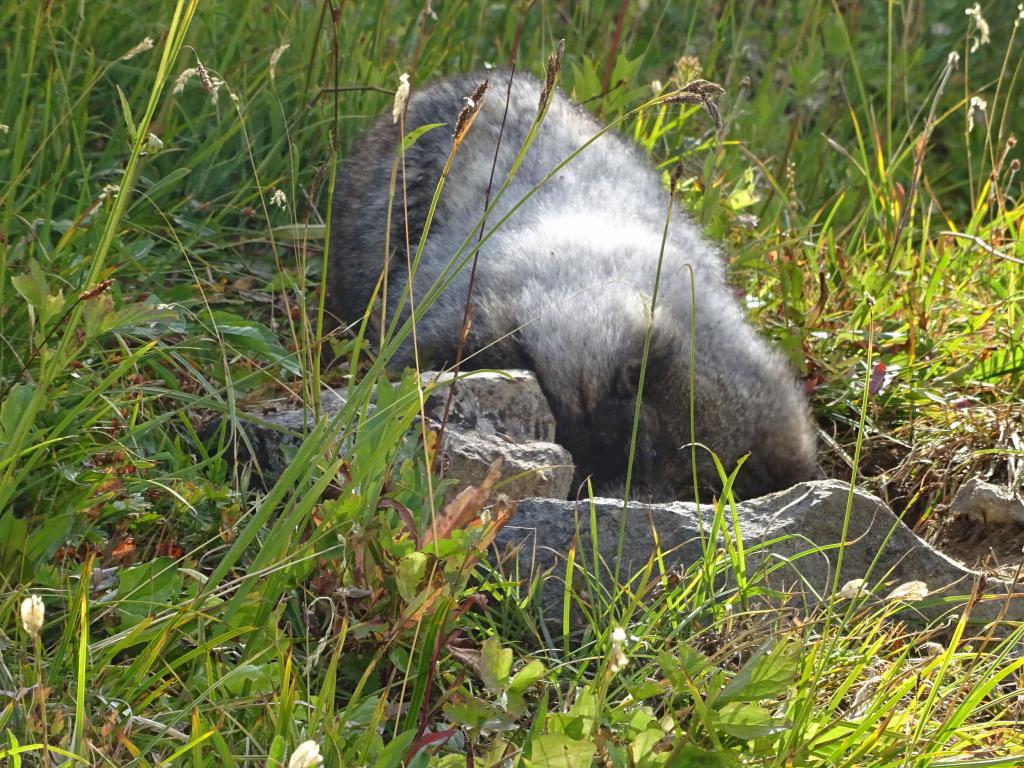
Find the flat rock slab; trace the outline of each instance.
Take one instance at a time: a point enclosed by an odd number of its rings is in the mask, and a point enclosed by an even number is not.
[[[460,375],[448,415],[442,452],[446,460],[445,475],[458,481],[453,493],[467,485],[480,483],[494,460],[501,457],[503,482],[498,489],[514,499],[532,496],[564,498],[570,493],[574,470],[571,456],[566,449],[554,442],[555,421],[547,402],[533,374],[527,371],[511,370],[500,372],[474,372]],[[292,453],[313,425],[312,410],[290,407],[259,415],[252,414],[242,426],[252,450],[242,458],[254,460],[264,488],[273,485],[290,463]],[[424,372],[421,377],[424,387],[431,389],[425,401],[425,413],[431,428],[436,429],[443,417],[453,376],[449,373]],[[321,395],[321,418],[333,418],[345,404],[344,391],[324,389]]]
[[[842,481],[828,480],[800,484],[788,490],[736,505],[748,575],[765,566],[773,568],[766,581],[776,589],[802,592],[810,603],[831,593],[848,500],[851,505],[838,585],[860,578],[867,579],[867,587],[883,597],[899,584],[919,580],[926,583],[931,593],[925,600],[911,604],[912,610],[932,619],[950,611],[958,616],[979,575],[953,560],[922,541],[876,497],[851,487]],[[590,561],[592,552],[589,503],[529,498],[519,503],[516,513],[495,541],[499,548],[518,547],[520,573],[528,574],[551,569],[554,577],[564,577],[565,556],[575,539],[577,560]],[[646,504],[631,502],[625,515],[620,580],[626,580],[646,565],[655,550],[655,534],[667,567],[683,568],[703,558],[702,533],[711,529],[713,509],[709,503],[698,508],[694,503]],[[1010,583],[989,577],[985,583],[985,598],[977,603],[971,613],[972,620],[989,621],[1005,609],[1007,620],[1024,620],[1024,591],[1013,591]],[[623,516],[622,501],[595,498],[596,537],[604,571],[614,567]],[[545,578],[545,605],[561,596],[562,578]],[[726,513],[726,529],[732,530],[731,514]],[[727,546],[723,536],[716,546]]]

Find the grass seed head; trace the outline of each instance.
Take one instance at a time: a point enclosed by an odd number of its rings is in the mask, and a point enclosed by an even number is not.
[[[154,47],[154,42],[153,38],[147,36],[139,43],[130,49],[123,55],[120,58],[121,61],[126,61],[140,54],[150,50]]]
[[[565,43],[564,39],[559,41],[556,50],[549,55],[546,63],[544,83],[539,100],[538,107],[538,112],[543,112],[546,108],[554,91],[555,86],[562,67]]]
[[[972,96],[969,102],[967,120],[967,129],[969,133],[973,131],[976,118],[982,126],[985,121],[987,106],[987,100],[977,96]]]
[[[465,99],[466,103],[459,115],[456,122],[454,133],[455,144],[460,144],[465,135],[482,106],[485,97],[489,87],[489,81],[485,80],[477,87],[471,96]]]
[[[721,116],[717,104],[717,98],[726,91],[719,84],[705,80],[699,79],[691,82],[677,91],[668,95],[658,103],[668,104],[681,103],[699,106],[712,118],[717,131],[721,132],[723,126]]]
[[[980,3],[976,3],[972,6],[966,8],[964,12],[973,22],[976,34],[970,35],[971,45],[970,52],[974,53],[982,46],[987,45],[990,41],[990,28],[988,23],[981,13]]]
[[[291,45],[288,43],[284,43],[274,50],[271,55],[269,63],[269,74],[272,82],[275,78],[277,65],[281,57]]]
[[[189,80],[198,74],[198,70],[194,66],[183,70],[177,77],[172,87],[172,94],[177,95],[183,92],[185,86]]]
[[[397,124],[405,111],[410,92],[409,73],[404,73],[399,78],[400,82],[395,94],[392,112],[393,124]]]
[[[111,287],[113,280],[108,278],[99,282],[79,294],[79,301],[85,301],[90,300],[106,292]]]

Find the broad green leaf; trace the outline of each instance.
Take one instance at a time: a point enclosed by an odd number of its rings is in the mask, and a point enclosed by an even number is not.
[[[525,711],[526,705],[524,698],[525,691],[532,685],[543,678],[546,670],[543,664],[537,660],[533,660],[516,673],[509,683],[507,694],[507,707],[510,712],[520,714]]]
[[[211,313],[218,332],[236,349],[243,352],[247,351],[268,362],[279,364],[292,374],[298,375],[300,370],[294,354],[290,353],[281,346],[274,334],[260,322],[246,319],[226,311],[216,310]]]
[[[673,653],[663,651],[659,653],[658,658],[663,673],[676,691],[684,691],[688,690],[687,680],[693,680],[711,665],[702,653],[684,644],[680,644],[673,647]]]
[[[713,712],[712,723],[716,728],[736,738],[747,741],[777,733],[789,727],[789,722],[785,719],[772,717],[768,710],[756,704],[743,702],[732,702]]]
[[[486,687],[493,692],[503,691],[508,683],[513,657],[511,649],[502,648],[500,643],[495,637],[489,637],[484,642],[481,649],[480,666],[481,676]]]
[[[509,683],[508,688],[509,692],[521,693],[533,684],[543,678],[546,671],[545,666],[538,660],[532,660],[521,669],[514,675]]]
[[[740,765],[739,761],[729,753],[718,750],[712,752],[706,751],[693,744],[688,744],[672,752],[665,764],[665,768],[735,768]]]
[[[528,747],[530,758],[529,764],[534,768],[582,768],[591,764],[595,749],[594,744],[588,739],[573,739],[563,734],[555,733],[539,736],[531,741]]]
[[[396,582],[399,592],[403,599],[409,602],[415,597],[424,575],[428,559],[426,555],[421,552],[413,552],[401,559],[396,572]]]
[[[9,441],[12,437],[19,421],[27,408],[34,394],[34,386],[30,384],[19,384],[12,386],[0,406],[0,441],[5,442]]]
[[[116,608],[122,620],[122,629],[132,626],[146,617],[156,613],[167,605],[172,604],[181,591],[182,578],[172,558],[165,557],[124,569],[119,572]]]
[[[628,691],[633,700],[637,701],[641,701],[658,696],[664,695],[666,688],[663,683],[656,681],[644,681],[635,685],[627,686]]]
[[[747,661],[732,680],[725,686],[717,700],[719,704],[735,701],[753,701],[776,697],[784,693],[797,674],[801,644],[795,640],[783,640],[769,650],[762,647]]]
[[[46,299],[49,294],[48,286],[44,273],[35,259],[28,259],[28,272],[19,275],[15,275],[10,278],[12,285],[36,312],[42,312]]]
[[[754,171],[753,167],[747,167],[743,174],[742,180],[738,182],[728,197],[727,203],[731,209],[735,211],[748,207],[757,203],[760,199],[757,193],[754,178]]]
[[[416,735],[416,730],[408,730],[398,735],[386,746],[380,751],[376,761],[374,764],[375,768],[396,768],[400,765],[405,754]]]
[[[649,758],[654,756],[654,751],[658,744],[664,739],[665,733],[661,728],[653,727],[644,730],[637,734],[630,744],[630,750],[635,764],[639,766],[644,764]]]
[[[507,725],[511,722],[511,718],[491,704],[481,700],[469,698],[462,701],[448,704],[444,707],[445,713],[450,720],[458,724],[472,728],[482,728],[489,725]]]
[[[219,680],[215,681],[217,686],[232,697],[278,694],[279,670],[277,664],[243,664],[233,668]],[[203,675],[197,675],[197,679],[201,679]]]

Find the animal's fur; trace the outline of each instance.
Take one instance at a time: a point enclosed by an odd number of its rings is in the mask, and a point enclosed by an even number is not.
[[[463,367],[524,367],[534,370],[557,418],[557,437],[575,458],[578,480],[591,475],[599,493],[623,488],[643,344],[665,219],[668,192],[639,149],[609,132],[581,153],[531,197],[480,249],[474,294],[475,309]],[[733,490],[748,498],[789,486],[815,473],[814,437],[807,403],[785,361],[752,331],[725,281],[721,258],[683,211],[674,210],[667,239],[642,406],[632,495],[660,499],[693,497],[689,388],[691,320],[690,267],[695,277],[696,310],[695,377],[695,439],[718,455],[728,471],[749,451]],[[413,283],[415,300],[422,299],[467,237],[474,244],[506,106],[507,71],[450,78],[413,91],[405,120],[406,132],[430,122],[452,125],[466,98],[486,76],[491,90],[451,165]],[[344,161],[337,180],[330,239],[329,309],[343,322],[362,318],[384,264],[388,193],[399,134],[388,114],[369,130]],[[387,308],[390,315],[407,281],[405,209],[413,255],[452,140],[450,128],[438,128],[423,134],[404,156],[406,202],[399,170],[391,222]],[[591,115],[556,92],[538,135],[511,185],[488,218],[488,229],[560,162],[601,128]],[[462,322],[470,271],[466,267],[426,313],[417,317],[417,341],[436,364],[453,363]],[[537,113],[541,84],[530,75],[515,74],[494,175],[494,191],[503,183]],[[706,450],[697,447],[697,475],[702,497],[720,488],[719,476]],[[413,361],[410,338],[391,364],[404,367]]]

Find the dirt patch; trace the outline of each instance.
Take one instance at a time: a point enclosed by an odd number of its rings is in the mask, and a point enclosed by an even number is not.
[[[1019,522],[987,522],[958,513],[953,502],[962,486],[978,479],[1024,495],[1024,404],[950,406],[892,433],[871,435],[863,443],[860,456],[861,478],[857,483],[881,497],[916,533],[945,554],[971,567],[1001,578],[1013,579],[1024,557],[1024,526]],[[840,448],[846,457],[853,456],[853,444]],[[843,467],[835,461],[834,476],[842,477]]]

